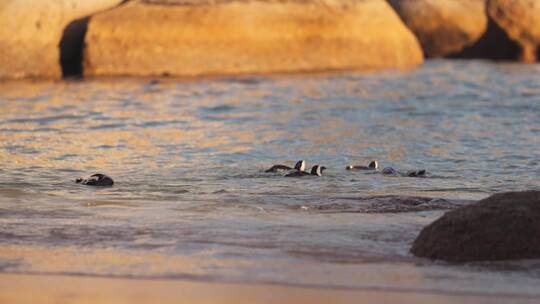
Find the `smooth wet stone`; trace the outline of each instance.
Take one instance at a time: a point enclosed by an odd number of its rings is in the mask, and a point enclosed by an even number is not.
[[[7,78],[17,78],[36,77],[59,78],[63,75],[60,63],[61,53],[61,43],[67,26],[73,21],[119,4],[122,0],[94,0],[90,1],[80,0],[58,0],[54,1],[40,0],[0,0],[0,79]]]
[[[88,178],[80,178],[76,179],[76,183],[79,183],[84,185],[93,186],[104,187],[113,186],[114,182],[112,178],[111,178],[106,175],[102,174],[97,173],[99,174],[94,174],[92,175]]]
[[[493,195],[476,203],[448,212],[434,222],[423,229],[412,246],[411,251],[416,256],[453,262],[501,260],[540,258],[540,191],[526,191],[522,192],[508,192]]]
[[[411,68],[423,62],[423,54],[417,39],[403,23],[385,0],[368,0],[356,1],[344,0],[328,2],[291,0],[285,1],[237,1],[223,0],[218,2],[196,1],[164,1],[130,2],[91,18],[85,40],[84,74],[93,76],[100,75],[136,75],[145,76],[156,75],[179,76],[225,75],[346,70],[367,70],[395,68]]]
[[[467,46],[472,44],[482,36],[486,29],[488,20],[485,8],[485,0],[389,0],[389,3],[393,6],[404,22],[415,34],[419,40],[427,57],[440,57],[450,55],[458,52]]]
[[[518,43],[521,49],[521,53],[520,60],[524,62],[536,62],[538,54],[537,54],[540,43],[540,1],[536,0],[489,0],[487,3],[487,10],[490,16],[512,39]]]

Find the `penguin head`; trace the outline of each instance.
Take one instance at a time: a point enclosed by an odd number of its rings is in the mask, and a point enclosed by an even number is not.
[[[378,167],[378,163],[375,159],[374,161],[371,161],[368,166],[371,169],[377,169]]]
[[[391,167],[386,167],[382,170],[382,174],[387,175],[395,175],[397,173],[395,169]]]
[[[312,167],[311,174],[314,175],[318,176],[322,176],[322,171],[327,168],[323,167],[322,167],[318,165],[316,165]],[[322,169],[323,168],[325,169]]]
[[[298,161],[295,165],[295,169],[300,171],[304,171],[305,169],[305,161],[303,160]]]

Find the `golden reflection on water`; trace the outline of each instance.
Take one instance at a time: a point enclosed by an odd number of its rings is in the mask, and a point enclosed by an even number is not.
[[[517,127],[511,113],[501,124],[500,118],[507,112],[489,112],[485,99],[487,95],[493,103],[505,103],[487,91],[475,89],[484,84],[473,82],[485,76],[464,72],[444,63],[417,71],[413,78],[407,74],[383,73],[371,76],[349,74],[302,77],[298,76],[238,79],[158,79],[97,79],[80,82],[0,82],[0,97],[4,111],[0,112],[0,133],[0,166],[11,171],[32,167],[68,169],[82,171],[104,170],[113,175],[121,172],[154,171],[176,167],[203,168],[208,165],[225,166],[221,156],[239,155],[233,162],[241,163],[245,157],[257,169],[275,160],[286,161],[305,158],[311,162],[329,161],[334,168],[341,168],[350,163],[364,163],[371,159],[381,159],[381,167],[392,166],[408,169],[423,166],[455,176],[464,170],[475,173],[486,169],[482,159],[471,159],[465,168],[459,162],[473,153],[478,157],[502,157],[514,155],[516,149],[502,142],[519,138],[521,146],[538,142],[533,123]],[[538,90],[524,88],[514,90],[532,95]],[[520,103],[527,107],[528,94]],[[412,186],[408,193],[419,190]]]
[[[0,132],[2,168],[11,168],[37,166],[47,168],[69,168],[77,170],[87,170],[93,168],[114,168],[138,159],[145,162],[145,166],[151,169],[158,169],[157,158],[164,152],[162,146],[183,146],[205,149],[215,148],[227,153],[237,153],[248,152],[251,147],[249,143],[258,137],[252,130],[237,130],[225,129],[225,123],[220,121],[200,121],[194,113],[193,102],[199,107],[210,106],[215,102],[212,98],[200,97],[195,100],[186,100],[182,110],[171,111],[169,102],[162,101],[154,94],[142,94],[137,96],[137,100],[147,99],[137,106],[130,105],[128,96],[125,106],[119,106],[117,101],[119,97],[110,92],[122,87],[122,82],[110,84],[100,81],[93,86],[86,86],[79,88],[80,84],[74,83],[28,83],[17,82],[0,84],[3,98],[3,107],[5,111],[0,112],[0,121],[4,121],[4,128],[18,130],[14,132]],[[174,123],[142,128],[136,125],[148,121],[156,123],[182,121],[183,128]],[[185,160],[181,150],[168,156],[171,163],[180,163]],[[219,113],[221,119],[240,118],[246,114]],[[84,117],[89,113],[101,113],[106,115],[106,120],[97,120],[91,117]],[[7,147],[23,145],[25,153],[11,153]],[[236,97],[227,99],[228,105],[238,105],[242,102]],[[95,93],[108,92],[97,98]],[[174,85],[165,83],[165,87]],[[97,153],[103,147],[109,147]],[[131,90],[134,85],[128,84]]]
[[[391,194],[482,199],[490,192],[521,187],[537,188],[538,126],[531,97],[506,103],[494,95],[488,104],[474,91],[469,98],[452,94],[459,89],[469,93],[466,85],[455,87],[455,77],[430,76],[426,79],[400,79],[407,76],[341,76],[251,80],[252,84],[220,79],[194,81],[129,79],[105,79],[76,82],[20,82],[0,83],[0,159],[2,216],[0,229],[7,243],[0,247],[0,260],[21,260],[16,270],[126,275],[169,274],[218,275],[228,278],[252,278],[256,274],[285,284],[289,281],[320,284],[360,284],[377,282],[383,285],[417,286],[431,283],[450,291],[469,274],[440,271],[443,280],[422,273],[441,270],[436,267],[418,267],[408,253],[409,243],[421,227],[443,212],[362,214],[359,197]],[[318,161],[329,168],[322,178],[290,179],[264,174],[261,169],[278,162],[291,163],[304,157],[310,166]],[[376,157],[383,167],[390,165],[402,170],[425,167],[435,176],[423,180],[344,171],[345,164],[365,164]],[[95,190],[73,184],[72,177],[100,170],[114,178],[119,187]],[[304,211],[302,207],[330,206],[328,212]],[[508,107],[498,111],[490,111],[498,103]],[[487,291],[494,279],[479,288]],[[503,169],[510,162],[511,170]]]
[[[227,267],[231,262],[224,259],[217,259],[212,256],[212,252],[202,252],[196,257],[169,255],[158,252],[136,252],[124,250],[106,249],[85,249],[73,246],[58,246],[52,247],[7,245],[0,247],[0,260],[10,260],[14,258],[24,260],[26,265],[18,271],[44,273],[78,273],[102,275],[108,275],[112,273],[125,276],[144,273],[148,275],[159,273],[177,273],[193,275],[201,275],[206,274],[208,268],[216,268]],[[242,261],[235,261],[236,266],[242,266]]]

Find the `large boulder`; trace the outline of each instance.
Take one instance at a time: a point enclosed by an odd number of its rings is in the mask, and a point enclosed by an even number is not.
[[[331,2],[305,0],[265,1],[211,1],[211,3],[195,1],[155,1],[130,2],[117,8],[92,17],[89,22],[85,42],[84,75],[161,75],[182,76],[319,71],[348,69],[353,70],[367,70],[385,68],[408,68],[422,63],[423,57],[421,49],[416,39],[384,0],[340,0]]]
[[[70,22],[87,15],[117,5],[122,0],[95,0],[91,1],[79,0],[58,0],[54,1],[40,0],[1,0],[0,5],[0,78],[48,77],[57,78],[62,77],[62,70],[60,64],[60,50],[59,45],[62,39],[64,31]]]
[[[493,195],[474,204],[450,211],[434,222],[423,229],[413,244],[411,252],[417,256],[456,262],[498,260],[540,258],[540,191],[527,191],[523,192],[510,192]]]
[[[521,61],[526,62],[535,62],[537,59],[537,49],[540,42],[540,0],[488,0],[487,5],[488,12],[490,16],[500,27],[504,29],[511,39],[517,42],[521,48]]]
[[[488,23],[488,27],[485,33],[473,44],[465,48],[459,52],[446,57],[453,58],[476,59],[506,60],[511,61],[519,60],[520,55],[520,47],[516,42],[509,38],[508,34],[497,24],[489,17]]]
[[[465,47],[472,44],[485,32],[487,25],[487,19],[484,0],[389,0],[390,4],[394,7],[404,22],[417,36],[427,57],[441,57],[459,52]]]

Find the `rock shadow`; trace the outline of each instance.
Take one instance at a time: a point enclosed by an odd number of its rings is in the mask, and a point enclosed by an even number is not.
[[[515,42],[509,38],[505,31],[490,18],[488,18],[488,25],[486,31],[476,42],[458,52],[447,56],[448,58],[471,59],[488,59],[498,61],[515,61],[519,59],[521,51],[520,46]]]
[[[64,78],[69,77],[82,77],[83,73],[83,65],[84,41],[87,30],[90,17],[85,17],[73,21],[67,25],[63,32],[63,34],[59,45],[60,51],[60,62],[62,70],[62,74]]]

